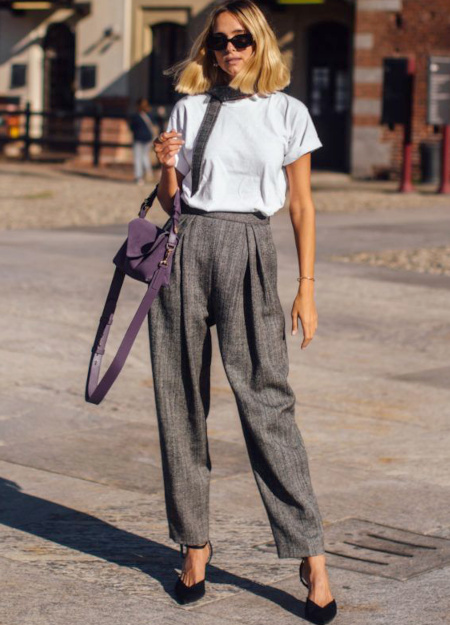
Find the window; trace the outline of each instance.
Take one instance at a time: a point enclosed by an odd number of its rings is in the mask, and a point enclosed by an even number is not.
[[[85,90],[95,88],[96,84],[96,71],[97,67],[94,65],[83,65],[78,68],[78,82],[80,90]]]
[[[11,69],[10,87],[11,89],[24,87],[26,84],[26,80],[27,66],[24,64],[12,64]]]
[[[148,99],[151,104],[164,105],[174,104],[180,96],[174,90],[172,85],[173,81],[173,76],[167,76],[163,74],[163,71],[182,59],[186,51],[186,27],[179,24],[168,22],[163,22],[152,26],[152,35],[153,47],[150,57],[150,65],[149,88]]]

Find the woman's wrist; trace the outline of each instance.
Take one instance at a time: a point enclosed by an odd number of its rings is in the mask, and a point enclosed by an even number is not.
[[[314,292],[314,281],[312,280],[306,280],[301,279],[303,280],[299,280],[298,289],[298,293],[301,294],[309,294]]]

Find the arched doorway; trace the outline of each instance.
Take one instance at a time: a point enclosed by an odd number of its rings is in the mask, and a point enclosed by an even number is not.
[[[308,107],[324,146],[314,154],[314,166],[321,169],[349,172],[350,162],[351,96],[351,32],[348,26],[337,22],[327,21],[314,24],[308,30],[307,40],[308,52]]]
[[[44,74],[43,107],[45,111],[67,113],[73,113],[75,104],[75,35],[66,23],[52,23],[48,27],[43,43],[44,55]],[[63,142],[64,138],[72,137],[74,133],[74,120],[63,115],[59,118],[55,116],[44,118],[44,136],[51,136],[59,141],[56,145],[49,146],[53,150],[75,150],[74,146]]]
[[[150,103],[156,105],[172,105],[180,96],[174,90],[172,85],[173,81],[173,77],[164,75],[163,71],[183,58],[186,51],[186,27],[177,23],[167,22],[161,22],[152,26],[152,51],[150,55],[149,73],[149,89],[148,98]]]

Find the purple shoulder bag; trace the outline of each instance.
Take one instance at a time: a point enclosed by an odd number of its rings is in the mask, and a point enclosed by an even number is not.
[[[160,288],[169,284],[173,255],[178,242],[177,232],[181,209],[180,192],[178,188],[174,197],[170,227],[167,231],[145,220],[146,213],[151,206],[157,194],[158,183],[154,190],[146,199],[141,206],[138,218],[131,221],[128,227],[128,237],[114,258],[116,268],[100,321],[93,347],[86,386],[85,398],[87,402],[98,404],[102,401],[121,371],[142,324]],[[102,359],[114,313],[125,275],[148,284],[148,289],[132,321],[112,362],[100,382],[98,382]],[[201,172],[201,165],[206,145],[220,110],[222,101],[246,96],[239,91],[226,85],[218,85],[206,91],[211,96],[195,142],[192,164],[192,195],[197,191]]]
[[[169,229],[160,228],[145,219],[146,213],[152,205],[157,194],[158,184],[142,204],[139,212],[139,216],[128,223],[128,237],[117,253],[113,260],[116,267],[95,338],[88,373],[85,394],[86,401],[98,405],[106,395],[121,371],[142,324],[148,313],[152,303],[162,286],[168,286],[170,277],[174,252],[178,243],[178,225],[181,212],[180,193],[178,188],[173,200],[173,207]],[[100,368],[115,310],[125,275],[148,284],[148,289],[134,316],[113,360],[99,383]]]

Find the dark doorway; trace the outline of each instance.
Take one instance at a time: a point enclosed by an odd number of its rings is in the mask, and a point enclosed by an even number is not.
[[[74,146],[64,142],[64,138],[73,137],[74,133],[74,122],[70,115],[74,112],[75,102],[75,36],[67,24],[63,23],[55,23],[49,25],[43,44],[44,52],[44,89],[43,106],[44,110],[57,114],[44,118],[44,136],[50,136],[58,142],[47,147],[52,149],[65,151],[74,150]]]
[[[173,77],[163,75],[163,71],[182,59],[186,52],[186,27],[179,24],[168,22],[162,22],[152,26],[152,38],[153,42],[149,68],[150,68],[148,101],[153,105],[169,105],[174,104],[180,95],[175,92],[172,85],[173,81]]]
[[[348,26],[334,22],[319,22],[308,29],[308,107],[323,145],[313,156],[314,167],[345,172],[349,172],[350,164],[351,92],[351,31]]]

